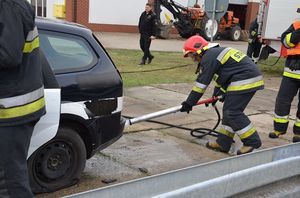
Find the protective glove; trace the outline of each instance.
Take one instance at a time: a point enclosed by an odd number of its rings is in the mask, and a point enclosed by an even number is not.
[[[180,112],[185,112],[190,113],[188,112],[192,111],[192,106],[190,105],[185,101],[181,103],[182,107],[181,106]]]
[[[219,96],[219,101],[223,103],[225,100],[225,94],[223,94]]]

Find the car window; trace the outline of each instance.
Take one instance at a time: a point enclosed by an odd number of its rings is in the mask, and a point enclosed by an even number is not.
[[[44,53],[50,65],[55,73],[63,73],[67,72],[80,71],[88,69],[95,65],[97,61],[97,57],[96,55],[86,40],[79,36],[61,33],[46,31],[39,31],[40,35],[40,46]]]

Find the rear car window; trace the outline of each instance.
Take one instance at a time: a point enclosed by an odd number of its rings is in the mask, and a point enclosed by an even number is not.
[[[55,73],[63,73],[77,71],[81,71],[86,70],[94,66],[97,62],[97,57],[95,53],[92,49],[89,44],[86,40],[79,36],[62,33],[53,32],[47,31],[39,31],[40,37],[40,45],[50,65]]]

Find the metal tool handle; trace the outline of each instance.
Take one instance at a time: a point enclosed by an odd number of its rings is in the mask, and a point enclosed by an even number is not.
[[[160,117],[169,114],[178,112],[181,108],[183,106],[179,105],[181,106],[177,106],[173,107],[163,110],[147,114],[134,118],[126,120],[125,126],[131,125],[139,122],[151,119],[158,117]],[[195,106],[203,104],[207,104],[212,103],[218,100],[220,98],[216,97],[213,97],[211,98],[199,101]]]

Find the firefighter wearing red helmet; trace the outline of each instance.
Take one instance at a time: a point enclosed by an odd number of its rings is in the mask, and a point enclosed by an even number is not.
[[[252,60],[243,53],[235,49],[228,47],[221,47],[217,44],[213,44],[209,43],[200,36],[196,35],[191,37],[185,42],[183,51],[184,53],[184,57],[190,57],[196,62],[198,62],[198,67],[197,71],[199,74],[193,87],[187,99],[182,104],[181,112],[188,112],[192,110],[192,108],[202,96],[210,83],[213,79],[216,83],[213,96],[218,96],[223,95],[224,100],[222,125],[221,127],[216,141],[212,141],[205,144],[208,148],[223,152],[229,152],[235,134],[238,135],[243,143],[243,147],[238,150],[236,154],[243,154],[251,152],[261,146],[261,141],[258,133],[249,119],[243,112],[257,90],[261,90],[264,86],[263,77],[256,64],[254,64]]]

